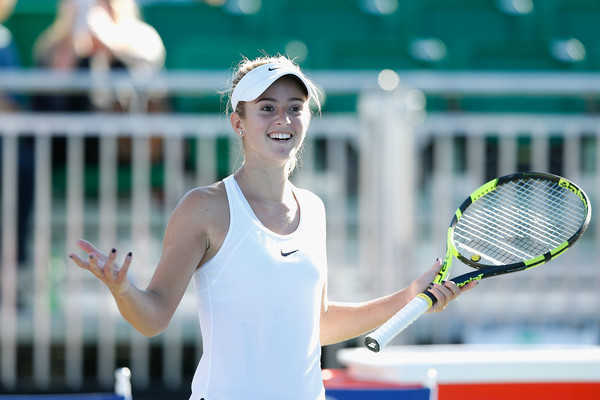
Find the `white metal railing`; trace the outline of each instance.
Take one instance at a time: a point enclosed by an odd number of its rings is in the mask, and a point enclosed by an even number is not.
[[[0,385],[11,389],[21,378],[17,373],[17,346],[32,344],[33,381],[38,388],[49,387],[52,373],[51,347],[65,345],[64,383],[73,388],[82,387],[83,345],[98,344],[98,382],[109,388],[118,357],[117,345],[127,345],[134,386],[143,387],[150,383],[150,345],[163,346],[163,382],[171,388],[188,385],[182,370],[183,346],[193,344],[198,359],[202,350],[193,299],[187,292],[168,330],[157,338],[147,339],[133,331],[120,317],[107,290],[92,277],[66,261],[77,237],[87,237],[106,250],[116,245],[123,254],[131,249],[135,255],[131,275],[144,286],[158,260],[164,226],[169,214],[184,192],[195,186],[208,184],[219,178],[217,141],[232,137],[226,115],[153,114],[51,114],[17,113],[0,115],[0,131],[2,135],[2,214],[0,338]],[[432,114],[423,119],[422,110],[409,107],[405,101],[414,88],[433,93],[482,93],[571,94],[584,78],[591,83],[600,81],[598,76],[565,76],[573,85],[565,86],[559,76],[495,75],[477,76],[410,73],[401,76],[405,85],[390,93],[377,89],[377,74],[364,72],[354,74],[312,73],[327,93],[361,93],[356,114],[323,114],[312,122],[301,165],[293,179],[321,196],[327,205],[331,297],[342,300],[361,300],[400,288],[432,264],[445,250],[445,233],[452,213],[464,197],[487,178],[489,140],[494,139],[494,170],[498,175],[515,171],[523,162],[535,170],[550,170],[551,137],[561,137],[563,174],[584,186],[596,207],[600,184],[598,131],[600,120],[597,116],[506,114]],[[448,331],[458,340],[478,340],[500,321],[506,326],[557,326],[587,335],[599,326],[598,314],[600,277],[593,265],[599,249],[595,215],[589,231],[575,248],[540,270],[488,281],[440,314],[421,321],[402,335],[399,341],[448,341]],[[35,199],[29,249],[32,255],[27,265],[18,265],[16,252],[18,139],[26,134],[35,136]],[[41,75],[0,76],[0,87],[27,92],[38,90],[81,90],[91,84],[88,77],[61,80]],[[166,91],[190,93],[223,89],[214,81],[225,74],[188,73],[184,85],[177,74],[167,74],[161,84]],[[98,195],[86,196],[84,142],[87,136],[99,137]],[[51,161],[52,138],[58,134],[67,137],[65,194],[56,194],[51,184],[58,173]],[[127,167],[131,172],[131,187],[120,194],[116,178],[123,167],[115,157],[121,140],[130,139],[134,142]],[[150,138],[160,138],[162,184],[151,183]],[[228,171],[233,171],[240,161],[236,141],[228,141]],[[155,90],[156,80],[133,84],[137,90]],[[524,137],[531,141],[525,150],[518,141]],[[183,162],[191,151],[195,155],[189,165]],[[599,91],[590,83],[587,93]]]
[[[530,170],[551,171],[557,155],[562,158],[559,173],[579,183],[589,195],[593,206],[598,209],[599,188],[600,120],[599,116],[551,115],[481,114],[477,115],[430,115],[425,123],[416,130],[415,134],[423,145],[428,142],[433,145],[433,164],[429,181],[421,195],[420,207],[423,213],[431,213],[432,219],[427,223],[418,224],[435,243],[444,243],[449,216],[461,201],[464,196],[484,181],[487,160],[485,143],[492,138],[496,141],[496,175],[502,175],[514,172],[520,163]],[[431,324],[420,328],[431,329],[433,340],[441,340],[449,329],[463,341],[486,341],[503,340],[587,342],[597,345],[600,322],[595,311],[600,303],[596,288],[600,286],[600,278],[595,265],[600,237],[595,213],[587,232],[574,248],[548,265],[522,273],[482,282],[477,291],[464,297],[451,312],[433,320]],[[462,148],[467,164],[457,169],[457,137],[466,138]],[[457,316],[468,325],[459,326],[450,322]],[[562,141],[555,152],[550,151],[556,137]],[[442,195],[454,185],[451,196]],[[519,143],[525,138],[526,144]]]
[[[88,342],[98,343],[98,380],[109,385],[116,360],[116,344],[128,342],[131,347],[131,368],[136,371],[132,382],[143,387],[149,383],[149,339],[143,337],[124,324],[108,292],[89,274],[68,263],[65,255],[74,250],[76,238],[87,237],[106,250],[114,246],[124,250],[134,250],[135,262],[131,273],[142,285],[148,281],[159,256],[162,235],[168,216],[185,191],[195,186],[209,184],[217,179],[216,139],[228,134],[222,116],[140,115],[76,115],[15,113],[0,116],[3,138],[3,253],[2,274],[2,379],[6,386],[16,383],[16,349],[19,343],[31,342],[33,346],[34,381],[42,388],[50,385],[51,367],[50,350],[52,343],[65,343],[65,378],[68,386],[79,387],[82,383],[82,346]],[[16,233],[15,204],[18,136],[35,134],[36,169],[33,229],[31,233],[32,265],[19,265],[16,261]],[[339,165],[346,148],[339,145],[357,136],[355,117],[351,115],[315,120],[300,169],[305,172],[299,180],[320,182],[316,189],[331,204],[344,188],[328,171],[311,173],[316,149],[313,143],[326,137],[330,145],[327,150],[330,162]],[[162,341],[165,348],[165,383],[174,387],[182,383],[182,343],[198,343],[198,357],[201,351],[193,298],[187,294],[168,330],[155,341]],[[100,135],[99,181],[98,198],[85,197],[83,146],[85,137]],[[52,188],[51,137],[59,133],[67,137],[66,190],[64,197],[55,195]],[[122,138],[132,138],[131,170],[132,184],[129,194],[123,197],[117,194],[117,145]],[[162,140],[164,183],[159,189],[150,183],[150,135],[160,135]],[[190,145],[196,146],[195,169],[187,171],[183,162]],[[33,279],[32,291],[17,293],[18,281]],[[234,155],[238,144],[231,141],[229,152],[232,172],[240,159]],[[343,214],[333,213],[332,229],[345,224]],[[18,296],[25,307],[19,314],[16,306]]]

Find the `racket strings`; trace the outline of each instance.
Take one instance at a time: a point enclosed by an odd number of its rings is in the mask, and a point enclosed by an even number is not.
[[[575,234],[578,230],[586,216],[585,207],[576,194],[552,181],[537,179],[528,179],[505,184],[481,197],[465,210],[454,230],[454,238],[457,248],[481,257],[480,264],[490,263],[495,265],[510,264],[534,258],[556,248]]]
[[[567,237],[564,236],[565,227],[567,232],[574,232],[573,228],[577,229],[581,222],[581,219],[574,218],[573,213],[564,213],[564,201],[558,202],[557,197],[561,194],[555,188],[551,187],[550,197],[545,199],[541,198],[540,193],[533,192],[528,188],[523,189],[527,195],[526,197],[516,197],[517,201],[517,205],[493,207],[488,208],[494,213],[487,216],[483,215],[480,218],[488,218],[492,221],[497,222],[499,227],[505,227],[513,230],[506,233],[517,236],[530,234],[540,241],[546,241],[554,247],[559,246]],[[532,208],[532,204],[537,207],[543,204],[536,200],[543,202],[547,200],[551,209],[550,214],[546,213],[537,212]],[[519,224],[506,224],[506,219],[519,218]],[[560,225],[556,225],[558,214],[564,218]],[[494,197],[498,198],[500,194],[496,193]],[[482,215],[481,210],[474,210]],[[525,208],[527,212],[521,212]],[[498,199],[491,199],[490,200],[495,201]],[[559,209],[560,214],[556,213]]]

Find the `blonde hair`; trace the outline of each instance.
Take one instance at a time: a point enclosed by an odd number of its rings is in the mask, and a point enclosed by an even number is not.
[[[253,69],[265,64],[274,63],[291,65],[300,71],[310,86],[310,91],[316,95],[313,97],[319,111],[321,106],[320,101],[318,97],[319,91],[315,84],[307,77],[303,74],[298,64],[296,64],[292,59],[280,54],[275,56],[269,56],[267,55],[253,59],[249,59],[245,57],[237,64],[232,78],[231,87],[227,92],[228,98],[226,109],[238,113],[241,117],[245,117],[245,109],[243,100],[239,102],[235,110],[232,110],[231,96],[236,86],[245,75]]]

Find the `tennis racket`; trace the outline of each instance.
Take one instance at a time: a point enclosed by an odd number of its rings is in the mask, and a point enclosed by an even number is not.
[[[451,280],[461,287],[472,281],[524,270],[546,263],[563,253],[575,243],[587,228],[591,217],[591,207],[588,197],[578,186],[566,179],[552,174],[532,172],[523,172],[500,177],[487,182],[472,193],[456,211],[447,233],[447,250],[441,269],[432,283],[443,283],[449,272],[454,257],[476,270],[457,277]],[[428,290],[416,297],[385,323],[365,338],[365,346],[376,353],[388,344],[392,339],[433,306],[437,299]]]

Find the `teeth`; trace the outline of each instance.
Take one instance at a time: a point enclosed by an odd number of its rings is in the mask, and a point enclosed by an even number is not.
[[[292,135],[288,133],[274,133],[269,135],[272,139],[276,139],[283,140],[290,139]]]

